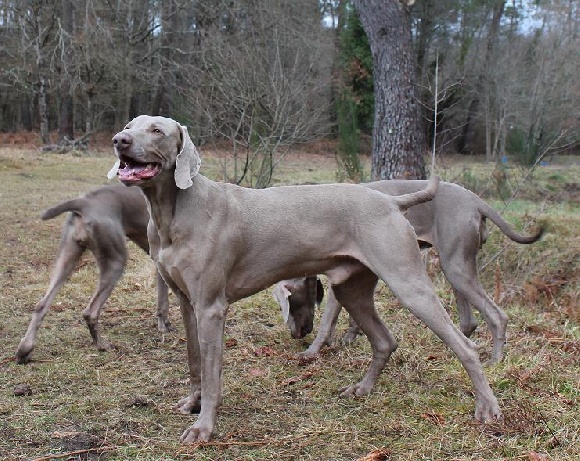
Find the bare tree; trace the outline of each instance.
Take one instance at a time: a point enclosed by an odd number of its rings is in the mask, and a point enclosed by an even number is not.
[[[204,32],[208,39],[201,42],[202,56],[201,72],[185,73],[193,79],[185,83],[186,93],[195,107],[203,112],[205,122],[201,128],[204,132],[199,134],[210,138],[227,139],[231,142],[233,154],[233,168],[228,179],[257,187],[265,187],[270,183],[274,169],[284,155],[284,146],[313,140],[328,132],[327,115],[328,99],[323,96],[329,90],[332,36],[320,36],[322,28],[316,15],[305,15],[305,7],[316,7],[316,3],[308,0],[291,4],[284,2],[270,2],[267,8],[245,6],[232,10],[224,10],[217,27],[211,28],[206,22]]]
[[[35,65],[34,72],[36,83],[34,87],[38,100],[38,114],[41,140],[45,144],[49,144],[49,116],[48,97],[50,81],[50,58],[54,49],[54,31],[56,24],[56,2],[52,1],[32,0],[26,0],[15,5],[14,10],[22,31],[21,40],[21,51],[25,61],[28,56]]]
[[[488,109],[489,109],[490,99],[489,95],[483,95],[487,91],[492,91],[492,72],[493,64],[496,54],[500,23],[504,13],[506,0],[493,0],[491,3],[492,16],[487,35],[487,39],[485,56],[477,81],[475,94],[470,103],[467,113],[467,119],[463,128],[462,134],[458,141],[458,151],[461,153],[468,153],[470,149],[470,143],[474,136],[474,131],[475,119],[479,109],[479,105],[482,98],[486,99]],[[489,161],[492,156],[490,138],[491,134],[487,130],[486,157]]]

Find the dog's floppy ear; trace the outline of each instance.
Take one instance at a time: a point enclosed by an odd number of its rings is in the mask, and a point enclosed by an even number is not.
[[[117,176],[120,165],[120,161],[118,158],[115,163],[111,169],[109,171],[107,175],[107,178],[110,180]]]
[[[175,182],[178,188],[183,189],[187,189],[193,185],[192,179],[198,172],[201,164],[201,160],[196,148],[191,139],[185,126],[179,125],[181,132],[181,148],[179,153],[176,158],[176,163],[174,175]]]
[[[285,323],[288,322],[289,317],[290,313],[289,297],[291,296],[291,293],[287,286],[287,282],[285,281],[277,283],[273,291],[273,295],[280,307],[283,318]]]

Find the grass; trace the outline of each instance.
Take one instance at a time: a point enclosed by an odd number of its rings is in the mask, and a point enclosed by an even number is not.
[[[448,180],[468,180],[520,230],[531,230],[538,219],[549,224],[549,234],[532,246],[513,245],[495,229],[480,255],[483,284],[510,316],[507,360],[485,371],[505,413],[502,421],[485,425],[475,423],[473,389],[458,361],[429,331],[397,303],[383,285],[376,294],[377,306],[400,345],[369,397],[339,400],[338,389],[361,378],[370,358],[370,347],[362,337],[349,347],[335,346],[324,349],[319,359],[305,363],[295,357],[311,338],[299,342],[290,338],[271,295],[266,291],[232,305],[227,321],[224,366],[224,398],[213,442],[202,446],[182,446],[177,438],[195,419],[175,413],[172,406],[188,391],[184,333],[173,297],[171,315],[176,331],[162,336],[155,328],[153,273],[148,257],[131,244],[126,273],[108,302],[101,320],[103,333],[116,349],[102,354],[93,348],[81,314],[94,288],[97,271],[89,255],[60,292],[39,333],[39,341],[30,365],[17,366],[12,358],[35,305],[46,290],[63,219],[41,222],[38,214],[47,207],[107,182],[105,176],[112,163],[110,154],[58,155],[3,148],[0,152],[0,284],[0,458],[10,460],[52,459],[83,460],[355,460],[365,458],[369,460],[572,460],[578,457],[580,421],[578,408],[580,340],[578,309],[578,252],[579,246],[578,165],[552,166],[537,170],[507,209],[492,187],[493,167],[456,158],[438,172]],[[333,181],[336,168],[333,154],[289,154],[276,175],[276,184]],[[454,299],[431,253],[427,265],[444,304],[454,316]],[[203,174],[220,179],[223,164],[219,156],[203,152]],[[492,340],[484,325],[474,334],[483,358],[488,357]],[[508,172],[507,187],[513,190],[523,172],[515,168]],[[29,386],[30,395],[14,395],[17,385]],[[345,329],[346,319],[341,317],[339,329]]]

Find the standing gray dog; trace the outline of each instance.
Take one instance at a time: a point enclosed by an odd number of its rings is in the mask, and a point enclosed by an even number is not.
[[[25,336],[21,339],[16,354],[17,363],[27,363],[36,344],[37,333],[59,289],[71,275],[83,253],[88,249],[93,253],[99,267],[99,280],[98,285],[83,315],[95,345],[99,350],[107,350],[111,346],[100,334],[98,321],[101,310],[123,272],[127,258],[126,239],[127,237],[148,253],[147,225],[149,220],[149,215],[143,195],[138,189],[118,185],[99,188],[83,196],[63,202],[56,206],[46,210],[42,215],[43,220],[51,219],[67,211],[69,215],[63,226],[60,244],[50,282],[44,297],[37,303]],[[168,307],[168,289],[158,272],[157,274],[157,287],[158,293],[157,308],[158,330],[162,332],[169,332]]]
[[[487,364],[499,362],[503,357],[508,317],[505,313],[484,290],[478,277],[477,255],[488,236],[486,218],[496,224],[503,234],[517,243],[530,244],[541,238],[544,230],[541,226],[535,234],[528,236],[519,234],[491,207],[475,194],[456,184],[441,182],[434,200],[411,207],[405,215],[413,227],[421,246],[434,246],[438,251],[441,268],[455,292],[460,322],[460,329],[468,338],[475,330],[478,324],[470,306],[478,310],[487,324],[493,337],[493,352]],[[312,331],[315,304],[319,304],[323,296],[323,286],[314,279],[304,277],[278,283],[274,290],[274,294],[293,337],[300,338]],[[322,346],[330,343],[341,308],[330,290],[327,303],[316,338],[303,355],[310,356],[317,354]],[[419,180],[384,180],[360,185],[391,195],[410,193],[426,188],[427,182]],[[349,328],[343,338],[343,343],[349,344],[361,330],[351,318]]]
[[[341,395],[365,395],[371,390],[397,343],[374,309],[373,292],[379,277],[384,280],[405,306],[439,336],[456,354],[473,382],[476,402],[475,417],[479,420],[492,420],[500,415],[499,406],[485,376],[474,344],[455,328],[436,295],[422,262],[414,231],[400,210],[432,198],[437,188],[436,179],[427,190],[398,197],[392,197],[355,185],[289,186],[258,190],[214,182],[199,174],[200,158],[185,128],[172,119],[142,115],[134,119],[113,138],[117,160],[108,177],[118,175],[123,184],[139,186],[146,196],[151,217],[148,233],[152,256],[163,277],[178,298],[186,332],[191,387],[189,395],[177,404],[183,413],[200,410],[197,421],[182,434],[182,442],[208,441],[213,433],[218,408],[222,401],[222,362],[225,319],[229,304],[262,290],[281,280],[308,275],[325,274],[332,284],[335,296],[360,326],[372,345],[373,355],[369,369],[361,381],[346,388]]]

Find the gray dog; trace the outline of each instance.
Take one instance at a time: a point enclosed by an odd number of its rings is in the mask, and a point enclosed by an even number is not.
[[[435,247],[438,251],[441,268],[454,290],[456,297],[460,322],[460,329],[468,338],[475,330],[478,324],[469,305],[479,311],[490,329],[493,339],[493,352],[488,364],[496,363],[503,358],[508,318],[505,313],[484,290],[478,277],[477,254],[488,237],[487,218],[498,226],[502,233],[517,243],[530,244],[537,241],[543,235],[543,227],[530,237],[519,234],[491,207],[475,194],[455,184],[441,182],[437,193],[433,200],[410,208],[406,215],[417,235],[420,245]],[[302,278],[279,282],[273,292],[293,337],[300,338],[312,331],[315,304],[320,303],[323,296],[323,286],[315,279]],[[324,344],[330,344],[341,307],[330,290],[327,303],[316,338],[303,355],[312,356],[318,353]],[[415,192],[426,187],[427,181],[390,180],[367,183],[363,186],[391,195]],[[342,341],[348,345],[361,330],[351,318],[349,327]]]
[[[16,360],[20,363],[27,363],[36,344],[37,332],[59,289],[71,275],[83,253],[88,249],[93,253],[99,267],[99,281],[96,290],[83,314],[95,345],[100,350],[107,350],[111,345],[99,334],[98,319],[102,308],[122,274],[127,257],[126,238],[131,240],[148,253],[147,225],[149,220],[149,215],[143,195],[138,189],[117,185],[99,188],[81,197],[66,201],[45,211],[42,215],[43,220],[51,219],[65,212],[70,213],[63,227],[60,244],[49,286],[44,296],[36,305],[26,333],[20,342],[16,354]],[[167,332],[170,326],[168,318],[168,289],[159,273],[157,279],[158,300],[157,307],[158,329],[162,332]]]
[[[122,183],[139,186],[145,194],[151,216],[148,231],[151,255],[164,279],[178,298],[186,332],[191,392],[177,404],[181,412],[200,411],[197,421],[182,434],[182,441],[188,443],[209,440],[213,432],[218,408],[222,401],[222,362],[225,319],[229,304],[262,290],[284,279],[325,273],[333,287],[334,295],[353,317],[372,344],[373,356],[368,371],[360,382],[346,388],[341,395],[364,395],[370,392],[397,344],[374,309],[373,294],[379,276],[386,283],[406,307],[440,337],[455,353],[470,377],[475,389],[475,418],[483,421],[496,419],[502,413],[481,366],[475,345],[455,328],[436,295],[422,261],[414,231],[400,210],[432,198],[437,188],[436,179],[427,190],[394,198],[358,185],[289,186],[258,190],[214,182],[199,174],[200,158],[185,128],[172,119],[142,115],[134,119],[112,139],[118,159],[108,177],[118,176]]]

